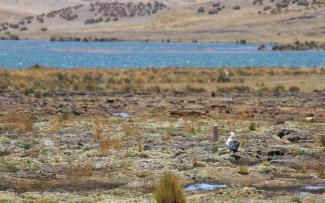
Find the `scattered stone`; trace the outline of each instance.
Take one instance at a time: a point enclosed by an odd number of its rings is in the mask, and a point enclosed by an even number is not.
[[[277,136],[281,138],[282,138],[287,135],[288,135],[293,132],[296,132],[294,130],[282,129],[278,132]]]

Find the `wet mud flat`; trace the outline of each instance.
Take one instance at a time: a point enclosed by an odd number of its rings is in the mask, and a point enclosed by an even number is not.
[[[325,169],[325,152],[321,140],[325,130],[325,92],[238,92],[234,91],[209,93],[182,92],[172,93],[129,93],[49,91],[39,96],[12,91],[0,91],[0,177],[0,199],[18,202],[25,200],[77,201],[102,202],[152,202],[152,192],[158,183],[161,176],[168,172],[172,172],[182,179],[187,199],[192,202],[219,201],[229,202],[234,201],[261,200],[284,202],[290,202],[291,198],[296,196],[305,202],[316,202],[324,199]],[[224,143],[232,130],[241,142],[237,160],[230,154]],[[212,126],[218,126],[218,139],[212,140]]]

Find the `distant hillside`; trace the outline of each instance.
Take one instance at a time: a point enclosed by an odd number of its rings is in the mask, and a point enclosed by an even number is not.
[[[5,38],[49,39],[55,37],[78,37],[82,38],[99,37],[138,40],[175,40],[236,41],[244,39],[253,42],[285,42],[299,40],[308,40],[325,41],[325,0],[219,0],[214,1],[202,0],[163,0],[159,1],[145,0],[127,1],[129,0],[109,1],[83,0],[45,0],[41,1],[35,0],[1,0],[0,5],[0,15],[2,23],[0,23],[0,37]]]
[[[59,9],[85,2],[84,0],[1,0],[0,3],[0,22],[12,22],[16,20],[19,20],[23,17],[40,14],[44,12],[48,12],[55,9]]]

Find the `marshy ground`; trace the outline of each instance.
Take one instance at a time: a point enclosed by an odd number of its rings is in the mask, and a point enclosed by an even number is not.
[[[152,194],[162,175],[172,172],[182,180],[184,187],[202,183],[226,185],[228,187],[212,190],[185,190],[185,196],[189,202],[250,202],[265,200],[271,202],[323,202],[325,198],[324,188],[325,180],[325,72],[325,68],[303,69],[279,69],[254,68],[221,70],[213,69],[148,69],[134,70],[75,69],[71,70],[49,69],[36,66],[25,70],[0,69],[0,200],[18,202],[153,202]],[[224,143],[233,130],[241,141],[238,160],[231,157]],[[212,140],[212,126],[219,126],[219,140]],[[309,190],[307,186],[318,186],[319,188]]]

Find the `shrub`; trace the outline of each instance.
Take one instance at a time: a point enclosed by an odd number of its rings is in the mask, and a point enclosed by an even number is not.
[[[29,67],[31,69],[41,69],[42,67],[42,66],[38,64],[35,64]]]
[[[291,86],[291,88],[290,86],[288,90],[291,92],[299,92],[300,90],[300,88],[296,86]]]
[[[256,131],[257,127],[255,123],[251,123],[249,127],[250,130],[252,131]]]
[[[204,7],[200,7],[197,12],[200,13],[204,13],[205,11]]]
[[[186,201],[185,197],[182,190],[182,184],[180,179],[176,176],[172,174],[168,174],[161,178],[159,185],[155,191],[154,194],[154,199],[155,199],[157,203],[185,203]]]
[[[242,39],[238,42],[241,44],[247,44],[247,41],[244,39]]]
[[[273,91],[278,93],[281,92],[285,92],[286,90],[284,86],[282,85],[278,85],[274,87]]]
[[[240,165],[238,169],[238,173],[242,175],[246,175],[249,174],[248,167],[249,166],[241,165]]]

